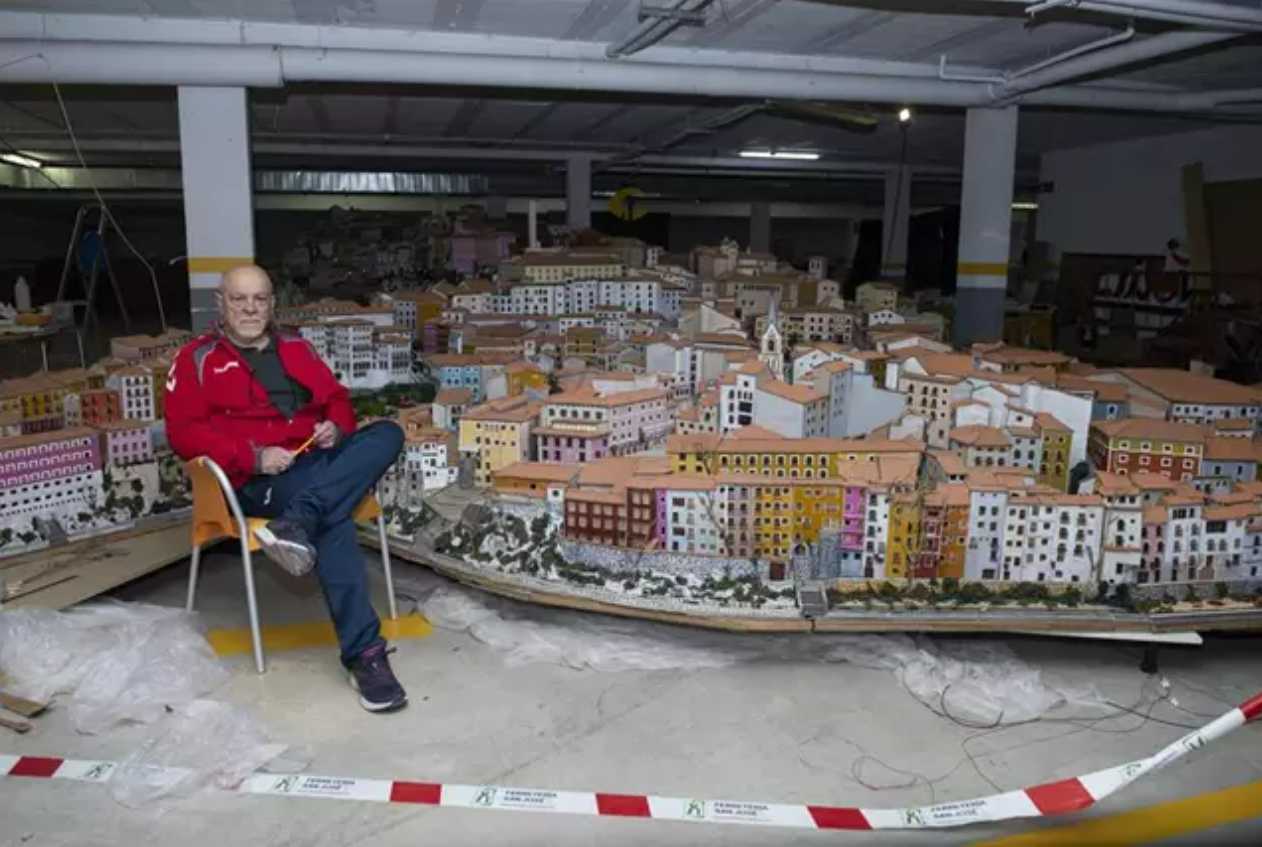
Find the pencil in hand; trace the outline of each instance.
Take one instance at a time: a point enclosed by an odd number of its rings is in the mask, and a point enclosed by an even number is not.
[[[296,457],[304,453],[312,444],[316,438],[316,434],[314,433],[301,445],[293,452],[293,456]]]

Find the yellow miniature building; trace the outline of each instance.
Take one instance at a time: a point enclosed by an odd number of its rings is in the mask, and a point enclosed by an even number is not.
[[[1050,413],[1038,413],[1035,417],[1042,441],[1042,458],[1038,481],[1063,492],[1068,491],[1069,473],[1069,458],[1072,436],[1071,429]]]
[[[920,458],[924,450],[923,443],[904,440],[825,438],[821,437],[790,439],[758,426],[748,426],[725,434],[710,433],[678,434],[668,437],[666,449],[672,469],[678,473],[729,472],[784,478],[819,479],[835,478],[847,463],[899,456]]]
[[[893,578],[905,578],[909,575],[911,558],[919,552],[921,509],[915,493],[897,494],[891,499],[888,538],[888,552],[886,566],[886,576]]]
[[[507,396],[517,396],[525,393],[528,388],[546,394],[550,388],[547,374],[540,368],[529,362],[522,361],[511,363],[505,367],[505,374],[507,382]]]
[[[474,407],[465,412],[459,423],[459,449],[462,454],[476,454],[475,483],[480,486],[490,486],[494,472],[519,462],[527,461],[530,457],[530,431],[539,414],[540,404],[521,397],[510,397],[494,400]]]

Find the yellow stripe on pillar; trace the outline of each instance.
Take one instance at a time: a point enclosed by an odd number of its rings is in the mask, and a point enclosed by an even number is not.
[[[187,262],[188,273],[223,273],[236,267],[253,264],[255,260],[251,257],[188,257]]]
[[[976,275],[1007,276],[1008,270],[1008,264],[1003,262],[959,262],[957,265],[957,274]]]

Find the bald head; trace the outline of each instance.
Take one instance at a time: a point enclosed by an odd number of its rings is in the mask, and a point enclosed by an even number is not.
[[[273,299],[272,283],[266,271],[256,265],[243,265],[231,269],[223,274],[218,291],[219,308],[225,332],[234,343],[249,346],[257,345],[265,336],[272,317]]]

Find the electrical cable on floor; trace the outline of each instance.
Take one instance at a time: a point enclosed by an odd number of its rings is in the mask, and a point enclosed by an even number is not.
[[[1206,688],[1190,683],[1185,678],[1169,675],[1168,678],[1193,691],[1228,707],[1232,706],[1239,701],[1225,698],[1218,695]],[[1248,696],[1246,692],[1241,696]],[[1215,714],[1209,717],[1217,717]]]
[[[1170,721],[1152,716],[1152,712],[1161,701],[1169,704],[1170,695],[1168,691],[1156,696],[1142,712],[1139,708],[1146,697],[1147,679],[1141,685],[1138,699],[1134,706],[1126,706],[1111,700],[1104,701],[1115,710],[1110,714],[1092,718],[1070,717],[1044,717],[987,728],[961,739],[960,746],[965,758],[959,762],[969,761],[977,775],[996,791],[1006,790],[996,783],[982,770],[978,759],[1004,753],[1086,732],[1096,732],[1108,734],[1129,734],[1140,730],[1154,723],[1186,729],[1196,729],[1200,726]],[[983,754],[976,754],[967,748],[970,742],[1014,728],[1034,723],[1066,723],[1077,727],[1066,732],[1045,738],[1033,740]],[[1136,726],[1118,729],[1112,729],[1099,726],[1103,722],[1115,719],[1124,715],[1133,715],[1143,718]],[[942,716],[963,727],[971,727],[968,723],[955,718],[945,708],[945,688],[943,697],[944,711]],[[898,771],[875,757],[870,757],[892,771]],[[883,788],[864,785],[875,791]],[[947,774],[954,773],[955,767]]]
[[[865,752],[851,762],[850,777],[859,785],[872,791],[880,791],[911,788],[921,784],[930,788],[930,805],[937,804],[936,784],[946,780],[962,767],[967,759],[961,759],[949,770],[940,776],[931,779],[922,774],[893,767],[876,756]],[[863,764],[870,761],[894,773],[911,777],[911,780],[900,784],[880,785],[865,781],[862,775]]]
[[[161,328],[164,334],[168,329],[163,301],[156,273],[152,265],[130,241],[93,180],[85,158],[73,129],[69,114],[58,84],[54,82],[53,87],[66,130],[77,158],[84,171],[85,178],[101,208],[102,214],[106,216],[123,242],[149,272],[154,290]]]

